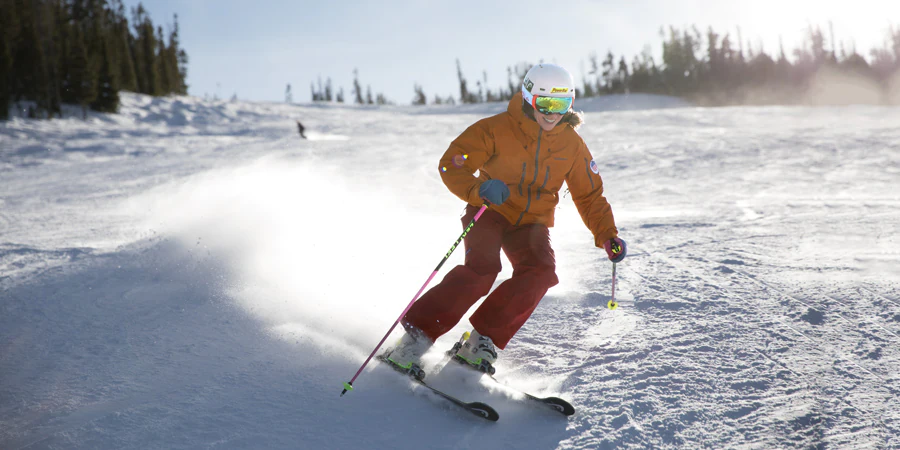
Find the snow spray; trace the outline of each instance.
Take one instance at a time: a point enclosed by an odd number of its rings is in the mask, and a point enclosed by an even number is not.
[[[396,326],[402,319],[443,265],[472,228],[476,222],[488,207],[489,203],[485,202],[481,207],[472,220],[466,227],[463,232],[443,258],[419,290],[387,332],[350,381],[343,384],[344,388],[340,395],[342,396],[347,392],[353,389],[352,384],[382,345]]]

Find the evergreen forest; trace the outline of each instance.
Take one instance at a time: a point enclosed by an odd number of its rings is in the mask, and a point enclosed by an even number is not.
[[[162,26],[155,26],[142,4],[130,10],[130,22],[121,0],[0,0],[0,120],[8,118],[10,104],[23,101],[29,102],[27,116],[38,118],[61,117],[63,104],[79,105],[84,116],[88,109],[103,112],[116,112],[119,104],[119,92],[123,90],[155,96],[187,93],[186,81],[188,57],[179,44],[179,30],[177,14],[165,33]]]

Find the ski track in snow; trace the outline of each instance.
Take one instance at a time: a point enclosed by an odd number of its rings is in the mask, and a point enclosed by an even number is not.
[[[571,401],[579,412],[567,419],[521,401],[516,394],[451,364],[428,378],[434,385],[468,401],[484,401],[499,410],[501,421],[492,425],[460,412],[386,368],[371,363],[345,397],[337,395],[458,235],[461,204],[441,185],[435,164],[449,142],[475,120],[503,109],[504,104],[451,107],[366,107],[205,101],[188,97],[153,98],[125,93],[120,114],[48,121],[13,120],[0,124],[0,448],[511,448],[900,448],[900,245],[897,240],[900,217],[900,109],[875,107],[807,108],[770,107],[645,109],[653,97],[585,101],[588,123],[580,130],[598,162],[629,256],[618,268],[618,310],[609,311],[611,265],[593,244],[567,194],[561,200],[552,236],[560,279],[500,358],[497,378],[510,386]],[[426,356],[434,364],[468,326],[465,319]],[[301,118],[311,139],[299,140],[293,120]],[[463,259],[457,250],[438,277]],[[511,274],[506,266],[497,283]]]

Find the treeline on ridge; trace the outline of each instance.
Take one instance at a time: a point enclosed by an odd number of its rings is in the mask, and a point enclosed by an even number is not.
[[[820,26],[810,26],[800,46],[787,53],[782,44],[774,56],[748,42],[745,47],[739,29],[737,35],[719,33],[710,28],[704,34],[697,27],[681,30],[671,27],[659,30],[662,41],[662,61],[657,62],[649,48],[629,60],[624,56],[617,57],[609,51],[602,59],[595,53],[590,55],[586,64],[581,67],[581,81],[576,80],[580,98],[611,94],[632,93],[664,94],[683,98],[700,105],[717,106],[743,104],[853,103],[900,104],[900,27],[889,26],[883,47],[870,49],[867,60],[854,46],[838,43],[830,29],[828,38]],[[523,62],[507,67],[507,79],[503,86],[489,87],[486,70],[473,84],[465,77],[458,59],[456,64],[459,87],[458,97],[435,95],[431,102],[420,84],[414,83],[412,105],[503,101],[519,90],[521,80],[532,63]],[[326,81],[327,91],[312,85],[312,101],[333,101],[331,78]],[[828,96],[820,92],[837,85],[844,87],[844,100],[835,95]],[[342,87],[335,101],[344,102]],[[366,104],[363,99],[357,95],[355,103]],[[579,68],[569,67],[577,75]],[[392,103],[382,98],[381,103]]]

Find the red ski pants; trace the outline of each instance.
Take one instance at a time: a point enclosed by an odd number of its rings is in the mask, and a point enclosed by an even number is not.
[[[555,271],[555,256],[551,247],[548,228],[540,224],[513,226],[500,214],[487,209],[463,240],[466,252],[464,265],[457,266],[446,275],[441,282],[430,289],[410,308],[403,321],[405,326],[418,328],[433,341],[453,328],[473,305],[490,290],[501,269],[500,249],[504,251],[514,270],[512,277],[499,285],[484,301],[469,319],[476,331],[491,338],[496,346],[503,349],[532,313],[549,288],[559,283]],[[479,208],[469,205],[462,220],[464,228],[469,224]]]

